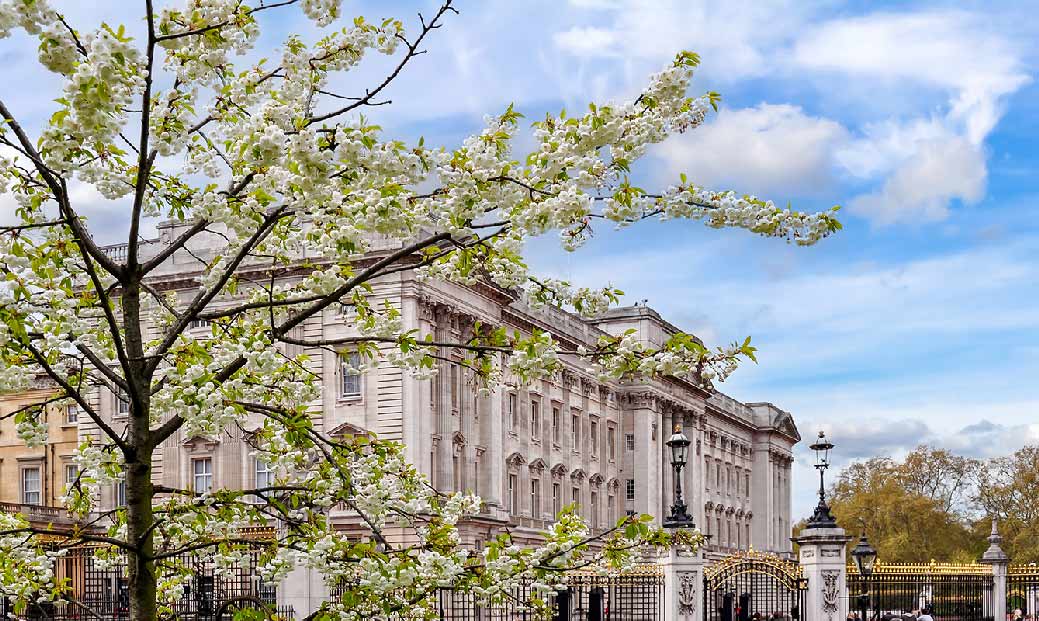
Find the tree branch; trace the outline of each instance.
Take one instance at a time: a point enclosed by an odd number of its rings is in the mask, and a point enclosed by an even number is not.
[[[341,108],[322,115],[312,117],[307,121],[307,125],[318,123],[340,115],[362,106],[371,104],[372,100],[398,76],[411,59],[422,53],[417,51],[423,40],[431,31],[439,27],[438,21],[449,11],[459,13],[451,5],[453,0],[447,0],[439,9],[432,20],[427,24],[423,23],[422,30],[412,43],[407,43],[407,53],[394,69],[375,89],[366,92],[365,96],[359,98],[353,103]]]

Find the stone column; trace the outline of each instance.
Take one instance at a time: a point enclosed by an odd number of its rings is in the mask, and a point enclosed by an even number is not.
[[[329,589],[320,573],[313,569],[302,565],[298,565],[290,571],[286,579],[279,584],[278,593],[278,605],[283,606],[291,606],[296,618],[304,618],[316,611],[322,604],[329,599]]]
[[[663,570],[665,583],[664,592],[664,619],[668,621],[702,621],[705,617],[703,609],[703,576],[704,560],[702,550],[694,552],[687,549],[673,548],[658,561]]]
[[[1006,619],[1007,612],[1007,571],[1010,560],[1008,556],[1002,549],[1000,545],[1002,538],[998,533],[997,522],[993,519],[991,533],[988,539],[990,546],[983,555],[980,562],[991,567],[993,580],[991,602],[984,602],[988,610],[982,611],[986,616],[998,620]],[[1035,613],[1030,608],[1029,613]]]
[[[806,621],[843,621],[848,616],[848,596],[846,582],[846,544],[851,538],[846,535],[844,530],[838,527],[811,527],[802,531],[802,535],[792,540],[800,545],[800,561],[808,586],[802,618]]]

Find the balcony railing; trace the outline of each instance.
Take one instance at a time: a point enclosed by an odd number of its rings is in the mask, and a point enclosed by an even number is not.
[[[101,249],[109,258],[116,262],[121,262],[125,261],[127,257],[128,247],[127,243],[115,244],[102,246]],[[139,245],[142,259],[150,256],[155,252],[154,248],[159,242],[158,238],[153,240],[141,240]]]
[[[63,507],[55,507],[39,505],[0,502],[0,512],[12,514],[22,514],[29,522],[63,524],[70,524],[78,520]]]

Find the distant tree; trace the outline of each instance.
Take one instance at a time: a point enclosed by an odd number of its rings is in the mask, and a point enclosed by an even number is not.
[[[973,530],[969,511],[973,482],[982,464],[976,460],[957,456],[945,450],[920,446],[900,462],[887,457],[878,457],[847,466],[839,475],[829,494],[829,502],[839,524],[855,536],[864,531],[878,551],[878,558],[884,562],[966,561],[977,557],[983,547],[983,541]]]
[[[1010,456],[990,459],[980,471],[976,495],[977,502],[987,516],[998,520],[1000,533],[1004,536],[1004,549],[1014,562],[1028,563],[1039,562],[1039,446],[1027,446]],[[976,528],[978,538],[988,535],[989,519],[978,521]]]

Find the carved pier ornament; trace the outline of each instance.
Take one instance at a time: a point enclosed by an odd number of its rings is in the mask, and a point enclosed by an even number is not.
[[[840,570],[824,570],[822,573],[823,582],[822,595],[822,607],[828,619],[832,620],[839,609],[840,591]]]
[[[679,580],[677,596],[678,604],[678,615],[686,617],[694,616],[695,608],[697,585],[696,574],[693,572],[682,572],[678,576]]]

